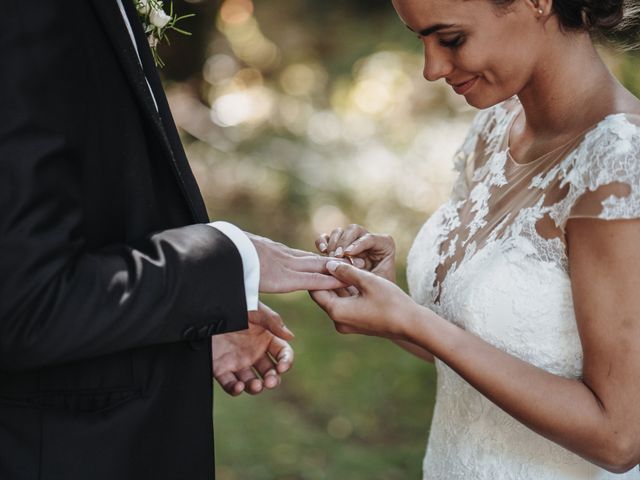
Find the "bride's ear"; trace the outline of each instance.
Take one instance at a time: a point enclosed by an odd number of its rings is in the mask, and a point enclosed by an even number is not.
[[[538,18],[546,17],[551,15],[553,7],[553,0],[526,0],[526,4],[531,10],[534,15]]]

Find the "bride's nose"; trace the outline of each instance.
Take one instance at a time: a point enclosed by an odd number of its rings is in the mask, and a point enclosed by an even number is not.
[[[435,81],[447,77],[454,67],[450,59],[449,53],[441,47],[435,46],[427,46],[427,42],[424,42],[424,62],[423,75],[426,80],[431,81]]]

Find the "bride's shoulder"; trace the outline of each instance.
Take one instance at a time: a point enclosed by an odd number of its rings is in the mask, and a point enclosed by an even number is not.
[[[569,187],[566,199],[562,202],[565,215],[559,217],[567,219],[573,216],[588,217],[592,216],[605,219],[640,218],[640,114],[623,112],[609,114],[590,130],[586,134],[577,148],[559,164],[553,170],[560,174],[561,186]]]
[[[622,156],[629,156],[629,152],[640,153],[640,111],[638,112],[622,112],[609,114],[596,124],[592,129],[587,132],[579,149],[577,157],[598,155],[610,158],[614,158]]]
[[[611,150],[611,147],[626,145],[628,147],[637,146],[640,141],[640,100],[623,88],[623,92],[614,103],[601,116],[601,120],[590,129],[585,136],[585,146],[590,149],[595,148],[602,150],[605,144],[607,149]]]
[[[564,162],[584,174],[613,176],[622,171],[640,170],[640,113],[621,112],[608,114],[585,134],[581,142],[573,153]]]

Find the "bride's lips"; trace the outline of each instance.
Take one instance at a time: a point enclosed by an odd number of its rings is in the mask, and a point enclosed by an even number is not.
[[[454,83],[448,82],[452,87],[457,94],[462,95],[466,94],[476,83],[479,77],[473,77],[473,78],[461,83]]]

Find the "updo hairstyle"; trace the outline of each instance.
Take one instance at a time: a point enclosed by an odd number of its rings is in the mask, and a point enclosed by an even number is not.
[[[553,12],[557,17],[562,27],[568,31],[582,30],[590,32],[592,35],[617,40],[631,40],[630,36],[636,40],[640,26],[640,0],[553,0]],[[516,0],[490,0],[497,6],[509,6]]]

